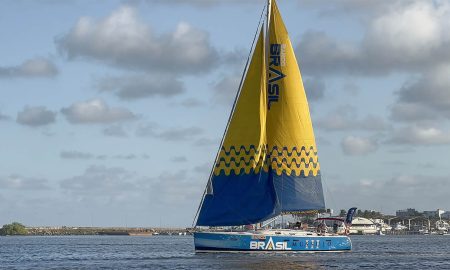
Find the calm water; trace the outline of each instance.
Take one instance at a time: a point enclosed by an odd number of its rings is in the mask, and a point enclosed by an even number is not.
[[[275,254],[193,254],[193,238],[189,236],[165,236],[143,237],[115,236],[73,236],[54,237],[0,237],[0,268],[5,269],[209,269],[341,269],[421,269],[450,269],[450,236],[352,236],[353,251],[348,253],[326,253],[304,254],[295,253]]]

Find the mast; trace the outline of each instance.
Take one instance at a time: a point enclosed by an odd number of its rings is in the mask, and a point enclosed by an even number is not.
[[[265,45],[266,59],[268,59],[269,54],[268,46],[269,48],[269,38],[270,20],[271,10],[272,0],[267,0],[267,4],[266,21],[266,26],[265,33],[266,35],[265,42],[266,40]]]

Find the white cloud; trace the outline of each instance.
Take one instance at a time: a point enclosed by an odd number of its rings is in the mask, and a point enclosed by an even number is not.
[[[420,104],[416,103],[410,103],[398,102],[391,106],[391,119],[395,121],[416,122],[416,121],[431,120],[435,119],[439,116],[435,111]]]
[[[175,156],[171,158],[170,161],[179,163],[186,162],[187,162],[187,158],[184,156]]]
[[[220,143],[220,139],[219,138],[215,139],[203,137],[198,139],[194,142],[194,146],[205,147],[211,147],[213,146],[218,147],[216,146]]]
[[[195,180],[189,177],[186,170],[180,170],[178,171],[161,173],[158,177],[150,179],[149,178],[145,178],[140,181],[141,184],[148,187],[152,192],[154,200],[156,199],[158,202],[163,204],[165,208],[175,206],[189,205],[195,207],[203,190],[204,181],[199,181],[197,176]]]
[[[343,199],[339,204],[348,205],[355,205],[356,201],[359,208],[373,209],[375,207],[381,207],[384,213],[394,212],[395,210],[407,208],[415,208],[421,211],[435,209],[449,204],[450,200],[448,194],[450,187],[450,176],[436,176],[425,174],[410,175],[408,174],[401,174],[388,178],[364,178],[354,183],[345,183],[339,182],[339,185],[331,185],[331,192]],[[358,193],[353,191],[358,189]]]
[[[89,166],[82,175],[65,179],[61,181],[61,187],[75,192],[86,193],[96,192],[100,191],[104,194],[120,192],[124,192],[129,189],[133,189],[134,185],[130,183],[128,179],[130,179],[136,175],[122,168],[116,167],[109,168],[104,166]]]
[[[160,173],[157,177],[142,177],[135,173],[119,167],[93,166],[89,167],[80,175],[64,179],[60,181],[60,187],[66,191],[72,196],[83,200],[92,201],[97,204],[103,202],[104,204],[119,203],[126,203],[131,200],[136,199],[141,203],[146,203],[145,197],[151,201],[151,205],[163,206],[166,210],[168,206],[181,205],[192,205],[193,194],[198,195],[194,198],[199,198],[202,188],[200,185],[201,181],[194,181],[188,177],[186,170]]]
[[[60,156],[62,159],[75,160],[89,160],[91,159],[104,160],[112,158],[112,159],[127,160],[133,160],[141,158],[142,159],[147,159],[150,157],[149,156],[145,154],[141,154],[141,155],[131,153],[127,154],[117,154],[112,156],[108,156],[103,154],[95,154],[73,150],[65,150],[60,152]]]
[[[195,107],[199,107],[205,104],[201,101],[195,98],[188,98],[184,100],[183,100],[180,104],[185,107],[191,108]]]
[[[424,127],[415,125],[402,128],[394,131],[390,138],[388,140],[389,143],[399,144],[420,145],[435,145],[450,144],[450,132],[446,132],[434,127]]]
[[[213,95],[213,101],[216,103],[228,106],[232,105],[235,99],[236,95],[238,91],[239,85],[241,79],[241,75],[228,75],[226,76],[225,76],[219,81],[215,84],[213,88],[214,92]]]
[[[398,104],[407,104],[407,106],[423,107],[422,112],[426,110],[429,112],[435,112],[435,115],[450,118],[450,62],[448,65],[438,66],[428,71],[419,78],[419,79],[406,84],[398,91]],[[426,114],[417,116],[418,119],[422,118],[426,116],[431,118],[432,114],[428,113]]]
[[[123,138],[128,136],[128,134],[122,125],[113,125],[107,127],[102,130],[102,133],[107,136],[116,137],[121,137]]]
[[[412,2],[416,0],[402,0],[380,1],[371,1],[349,0],[332,1],[324,0],[298,0],[300,7],[316,7],[321,9],[320,15],[325,16],[347,16],[351,13],[354,13],[366,15],[368,11],[370,13],[384,11],[390,6],[395,5],[402,2]]]
[[[82,17],[70,31],[70,32],[57,40],[57,47],[71,59],[79,57],[99,60],[119,67],[126,68],[175,73],[195,73],[210,70],[216,63],[218,59],[218,52],[211,46],[207,33],[195,28],[184,22],[179,23],[173,32],[157,36],[148,25],[140,21],[134,8],[130,6],[122,6],[107,17],[97,21],[87,17]]]
[[[356,109],[351,106],[340,106],[326,115],[326,116],[320,119],[316,122],[316,126],[328,130],[344,130],[348,129],[355,128],[351,123],[356,117]]]
[[[88,153],[77,151],[61,151],[60,153],[60,157],[63,159],[89,159],[94,158],[94,155],[90,153]]]
[[[388,55],[398,63],[413,61],[425,61],[432,56],[432,53],[442,45],[443,39],[445,34],[441,28],[445,19],[442,15],[448,14],[448,7],[444,7],[440,9],[431,2],[418,1],[414,3],[405,5],[403,9],[394,9],[387,13],[377,18],[372,22],[368,33],[364,42],[369,51],[378,54],[381,52],[386,56]]]
[[[388,128],[388,124],[381,118],[377,116],[372,115],[368,115],[363,118],[358,118],[356,108],[352,106],[348,105],[338,107],[316,122],[317,127],[330,131],[355,130],[380,131],[386,130]]]
[[[169,128],[165,129],[154,123],[141,124],[136,131],[136,135],[142,137],[152,137],[161,139],[167,141],[186,141],[191,140],[195,138],[199,135],[203,133],[203,129],[196,127],[183,127]]]
[[[18,66],[0,67],[0,78],[31,77],[52,77],[57,76],[58,70],[54,64],[50,60],[43,58],[34,58],[27,60]]]
[[[265,1],[267,0],[169,0],[171,1],[163,0],[148,0],[144,1],[152,5],[156,4],[167,5],[177,5],[175,6],[183,5],[187,5],[202,8],[210,8],[215,7],[221,5],[234,5],[238,4],[241,5],[243,4],[248,5],[255,4],[262,7],[266,2]]]
[[[343,84],[342,89],[344,91],[348,94],[354,97],[358,95],[361,91],[361,89],[356,83],[351,81],[348,81]]]
[[[118,155],[114,156],[115,159],[126,160],[134,160],[139,158],[139,156],[135,154],[126,154],[124,155]],[[141,157],[144,157],[142,158],[148,159],[148,156],[145,155]]]
[[[448,20],[450,13],[450,4],[446,2],[435,3],[431,1],[397,1],[389,5],[384,5],[384,7],[365,19],[367,23],[364,35],[360,41],[354,44],[342,41],[335,40],[324,33],[310,31],[304,34],[296,49],[299,53],[303,71],[307,74],[318,74],[322,75],[326,72],[332,74],[339,74],[343,73],[365,75],[382,75],[397,71],[415,72],[425,70],[436,65],[446,64],[450,63],[450,52],[448,48],[450,44],[450,35],[447,30],[450,24]]]
[[[41,190],[48,189],[47,182],[49,182],[45,179],[37,178],[33,178],[23,177],[19,175],[11,175],[7,177],[0,177],[0,189],[4,189],[27,190]]]
[[[121,99],[126,100],[132,100],[144,98],[148,98],[158,96],[167,98],[178,95],[184,92],[184,86],[181,81],[171,76],[163,75],[152,76],[134,75],[135,76],[112,77],[104,78],[99,81],[97,87],[101,91],[112,92]]]
[[[208,162],[204,163],[194,167],[194,172],[198,173],[201,177],[206,179],[209,175],[211,173],[212,167],[213,167],[212,162]]]
[[[342,140],[341,145],[343,152],[347,155],[357,156],[366,155],[370,153],[374,152],[377,150],[378,146],[377,142],[374,139],[358,137],[354,136],[347,136]]]
[[[126,121],[132,120],[138,117],[130,111],[124,108],[114,107],[109,107],[103,100],[99,99],[92,99],[87,101],[81,102],[77,102],[73,104],[69,107],[61,109],[61,111],[66,117],[69,122],[75,124],[87,124],[106,123],[110,123]]]
[[[53,112],[47,109],[43,106],[38,106],[34,107],[26,106],[22,111],[18,112],[16,121],[20,124],[29,126],[34,127],[47,125],[55,122],[56,114],[56,112]]]
[[[178,128],[168,129],[163,131],[157,135],[159,137],[165,139],[163,140],[172,141],[179,141],[188,140],[197,136],[203,133],[202,129],[197,127],[188,127],[186,128]]]
[[[235,70],[239,72],[239,73],[243,72],[245,66],[246,60],[249,55],[249,53],[248,48],[235,48],[234,50],[230,51],[221,51],[221,61],[225,64],[230,67],[231,70]]]
[[[314,78],[306,78],[308,79],[304,79],[304,86],[308,100],[309,101],[311,102],[320,100],[324,98],[325,88],[326,90],[325,84],[322,79]]]
[[[360,48],[356,45],[335,41],[324,32],[308,31],[301,38],[295,49],[304,74],[321,75],[325,73],[358,73],[364,71],[360,69],[359,62],[361,57]]]
[[[0,121],[5,120],[10,120],[10,117],[9,116],[2,113],[1,112],[0,110]]]

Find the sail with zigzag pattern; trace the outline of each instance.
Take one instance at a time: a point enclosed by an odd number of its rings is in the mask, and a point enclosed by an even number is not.
[[[230,120],[198,213],[196,226],[229,226],[251,224],[263,221],[285,212],[292,212],[325,209],[316,144],[306,96],[300,72],[287,31],[275,2],[273,0],[270,10],[269,26],[267,31],[262,27],[233,110]]]

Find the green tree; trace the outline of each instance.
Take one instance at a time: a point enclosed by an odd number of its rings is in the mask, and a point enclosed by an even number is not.
[[[357,216],[361,217],[363,212],[359,209],[358,208],[356,215]]]
[[[5,224],[0,230],[0,235],[27,235],[28,233],[28,232],[25,226],[20,223],[16,222],[14,222],[10,224]]]

